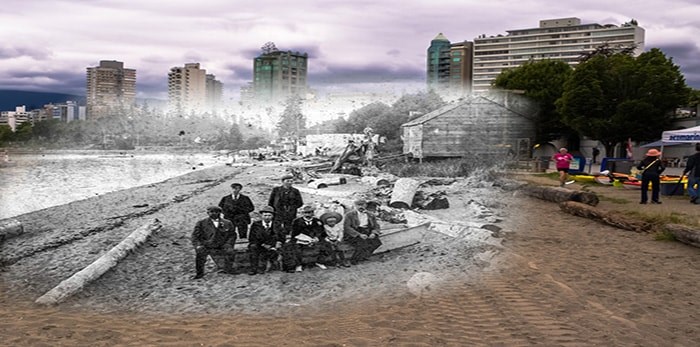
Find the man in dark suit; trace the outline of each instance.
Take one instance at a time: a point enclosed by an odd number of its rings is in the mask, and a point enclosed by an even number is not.
[[[328,243],[322,242],[326,236],[325,230],[320,219],[314,217],[314,207],[310,205],[306,205],[301,208],[302,216],[295,219],[292,223],[291,241],[297,245],[295,253],[296,259],[295,271],[300,272],[303,270],[302,265],[302,260],[303,252],[318,253],[315,265],[322,269],[327,269],[323,263],[326,258],[332,253]]]
[[[203,278],[204,274],[204,268],[206,261],[208,255],[223,255],[225,259],[224,271],[229,273],[233,272],[234,246],[236,239],[236,234],[233,225],[229,220],[221,218],[221,209],[217,206],[209,206],[207,210],[208,217],[197,222],[191,237],[192,243],[195,249],[196,257],[195,261],[196,271],[195,279]]]
[[[238,183],[231,184],[232,193],[223,197],[220,201],[218,205],[222,210],[225,218],[231,221],[237,230],[239,238],[243,239],[247,238],[248,226],[251,220],[249,213],[254,211],[254,206],[249,197],[240,193],[242,189],[242,185]]]
[[[281,222],[287,235],[291,235],[291,224],[297,215],[297,209],[303,205],[301,194],[296,188],[292,187],[293,179],[293,175],[286,175],[282,177],[282,186],[273,188],[269,200],[268,205],[274,208],[275,214],[275,220]]]
[[[375,215],[367,211],[367,202],[364,200],[357,200],[355,203],[355,208],[346,214],[344,218],[344,226],[345,240],[355,248],[355,250],[351,259],[351,263],[355,264],[362,260],[366,260],[382,244],[379,238],[380,232],[380,227],[376,219]]]
[[[265,206],[260,211],[262,220],[253,222],[250,228],[250,236],[248,246],[249,257],[251,265],[249,275],[255,275],[259,272],[259,262],[261,258],[266,262],[265,272],[269,271],[273,262],[277,260],[279,254],[277,250],[280,250],[285,239],[284,232],[281,224],[277,221],[273,221],[275,210],[269,206]]]

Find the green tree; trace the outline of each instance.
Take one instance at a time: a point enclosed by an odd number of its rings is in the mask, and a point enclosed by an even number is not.
[[[675,108],[687,102],[689,90],[678,67],[658,49],[655,48],[635,58],[626,53],[613,53],[596,55],[579,64],[565,84],[563,95],[557,102],[557,110],[563,115],[563,122],[581,134],[601,141],[606,149],[606,155],[611,156],[614,146],[628,138],[640,141],[658,139],[662,131],[667,128],[672,120]]]
[[[546,142],[563,136],[572,133],[571,129],[562,122],[562,117],[557,111],[555,103],[563,94],[564,84],[571,74],[572,70],[570,66],[564,62],[552,60],[529,61],[519,67],[503,71],[494,82],[494,86],[502,89],[523,91],[525,96],[530,98],[537,102],[540,109],[536,123],[536,136],[535,140],[537,143]]]
[[[9,125],[0,125],[0,144],[4,145],[14,140],[14,133]]]

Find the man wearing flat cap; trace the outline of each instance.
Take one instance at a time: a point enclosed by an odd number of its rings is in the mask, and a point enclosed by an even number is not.
[[[249,275],[254,275],[261,273],[259,265],[260,259],[266,263],[265,272],[271,269],[273,262],[276,262],[283,243],[285,240],[284,231],[281,224],[277,221],[273,221],[275,212],[273,208],[269,206],[265,206],[260,210],[261,220],[252,223],[250,229],[250,236],[248,246],[249,257],[251,265]]]
[[[367,207],[368,203],[364,200],[358,200],[354,203],[355,208],[346,214],[344,218],[344,226],[345,240],[355,248],[355,250],[351,259],[351,263],[355,264],[362,260],[366,260],[382,244],[379,238],[380,232],[380,227],[374,214],[368,212]]]
[[[217,206],[209,206],[207,210],[208,217],[197,222],[191,237],[192,243],[195,249],[196,257],[195,261],[196,269],[196,274],[194,279],[201,279],[204,275],[204,266],[208,255],[223,255],[225,259],[224,271],[229,273],[233,272],[234,246],[236,239],[236,234],[233,225],[229,220],[221,218],[221,208]]]
[[[275,220],[281,222],[287,235],[291,236],[291,227],[292,221],[297,217],[297,211],[303,204],[302,197],[300,191],[292,186],[293,180],[293,175],[286,175],[282,177],[282,185],[274,188],[271,193],[268,203],[268,205],[274,208],[275,212]]]
[[[254,211],[254,206],[251,200],[248,196],[241,194],[242,186],[239,182],[231,184],[232,193],[222,197],[218,205],[221,208],[225,218],[231,221],[238,233],[238,237],[242,239],[247,238],[248,226],[251,220],[249,213]]]

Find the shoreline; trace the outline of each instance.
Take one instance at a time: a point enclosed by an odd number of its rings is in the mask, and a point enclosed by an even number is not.
[[[231,171],[219,170],[192,172],[189,177],[172,179],[169,191],[157,194],[147,186],[137,191],[140,198],[162,203],[198,188],[201,192],[177,203],[179,215],[166,207],[147,217],[163,219],[168,227],[107,274],[70,300],[56,307],[39,307],[31,303],[32,291],[41,292],[41,286],[24,286],[25,296],[10,295],[15,278],[8,273],[23,272],[26,280],[35,280],[38,273],[46,283],[58,279],[52,261],[67,260],[86,252],[94,260],[107,245],[99,232],[73,245],[75,253],[64,247],[31,256],[1,272],[0,313],[7,317],[0,325],[0,337],[10,345],[193,345],[259,345],[263,344],[322,345],[331,343],[351,345],[666,345],[700,345],[700,326],[695,318],[700,314],[700,294],[696,289],[700,274],[695,269],[700,260],[697,250],[679,243],[654,241],[649,235],[625,232],[564,213],[554,204],[506,193],[482,200],[491,191],[469,185],[447,186],[451,209],[430,212],[431,217],[479,216],[483,211],[471,205],[488,206],[499,220],[498,229],[487,238],[472,237],[472,244],[446,236],[342,270],[306,270],[301,274],[273,273],[261,276],[217,274],[209,266],[204,282],[189,281],[194,261],[187,237],[194,220],[202,217],[205,206],[227,192],[227,184],[232,180],[246,182],[243,193],[253,195],[259,202],[283,170],[281,166],[240,168],[230,180],[213,187],[203,187]],[[125,207],[135,197],[121,192],[109,197],[124,203],[103,208],[102,217],[109,218],[131,210]],[[425,295],[414,295],[406,284],[421,273],[432,273],[438,279],[423,288]],[[157,304],[175,299],[180,300],[170,306],[179,310],[151,310]],[[109,231],[117,235],[139,224],[126,221],[124,226]],[[92,223],[94,214],[87,213],[75,218]],[[61,265],[80,267],[81,260]],[[83,206],[103,207],[96,200]],[[170,281],[149,287],[150,282]]]

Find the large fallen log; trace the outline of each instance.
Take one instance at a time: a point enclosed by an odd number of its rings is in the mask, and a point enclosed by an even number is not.
[[[91,264],[60,283],[55,287],[34,301],[38,304],[50,305],[59,303],[82,289],[87,285],[101,276],[116,265],[131,252],[140,245],[155,231],[161,228],[162,226],[159,220],[155,219],[154,221],[142,226],[134,231],[118,244]]]
[[[392,193],[391,200],[389,206],[397,208],[409,209],[413,203],[413,199],[416,193],[416,191],[420,183],[417,181],[410,178],[402,178],[396,181]]]
[[[665,229],[671,233],[677,240],[683,243],[697,247],[700,247],[700,230],[689,227],[684,225],[674,224],[665,224]]]
[[[4,240],[23,234],[24,230],[22,223],[15,219],[6,219],[4,220],[0,220],[0,245]]]
[[[559,206],[564,211],[571,214],[595,220],[618,228],[639,232],[648,232],[652,231],[652,225],[647,222],[630,218],[618,212],[603,211],[582,203],[571,201],[561,202]]]
[[[531,185],[526,185],[520,188],[520,191],[529,196],[538,198],[543,200],[555,202],[559,203],[567,201],[571,201],[583,203],[588,205],[595,206],[599,203],[599,199],[595,193],[567,189],[558,187],[554,187]]]

